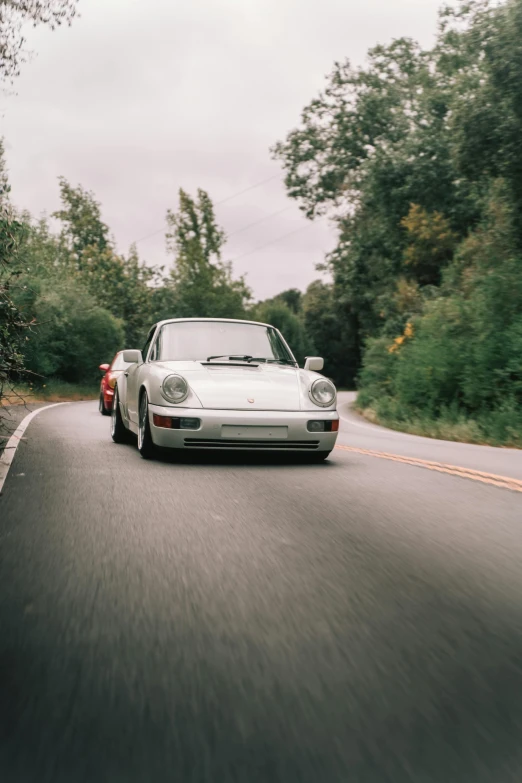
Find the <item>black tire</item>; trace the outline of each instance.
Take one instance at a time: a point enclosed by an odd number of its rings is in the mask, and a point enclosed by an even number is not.
[[[113,402],[113,407],[111,415],[111,432],[112,440],[116,443],[125,443],[129,442],[129,434],[124,424],[121,414],[118,391],[116,386]]]
[[[99,403],[99,410],[100,414],[106,416],[110,415],[110,411],[108,411],[105,405],[103,397],[103,394],[100,394]]]
[[[307,462],[311,464],[316,464],[324,462],[330,456],[331,452],[321,451],[323,452],[318,452],[304,455]]]
[[[149,418],[148,403],[147,393],[144,389],[140,396],[138,419],[138,449],[141,455],[145,459],[153,459],[156,455],[156,448],[152,440]]]

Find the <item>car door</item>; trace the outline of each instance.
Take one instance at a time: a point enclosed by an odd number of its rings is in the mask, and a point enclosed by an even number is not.
[[[137,425],[138,423],[138,394],[140,386],[140,380],[144,371],[144,365],[147,361],[150,348],[157,327],[153,327],[150,331],[142,351],[143,364],[134,363],[126,369],[127,388],[126,411],[128,419]]]

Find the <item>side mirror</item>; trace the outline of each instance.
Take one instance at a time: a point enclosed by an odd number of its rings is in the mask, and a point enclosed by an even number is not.
[[[142,359],[142,355],[140,350],[136,350],[132,349],[133,350],[123,350],[123,361],[130,364],[135,363],[141,364],[143,360]]]
[[[99,370],[104,374],[109,370],[110,366],[110,365],[105,363],[100,365],[99,366]]]
[[[321,372],[324,366],[324,359],[320,357],[306,357],[305,362],[304,369],[310,371]]]

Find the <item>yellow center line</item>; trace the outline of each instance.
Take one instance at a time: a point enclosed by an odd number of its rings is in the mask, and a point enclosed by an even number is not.
[[[337,445],[336,448],[347,451],[364,455],[398,462],[406,464],[477,481],[513,491],[522,492],[522,480],[467,468],[423,459],[358,448],[341,445]]]

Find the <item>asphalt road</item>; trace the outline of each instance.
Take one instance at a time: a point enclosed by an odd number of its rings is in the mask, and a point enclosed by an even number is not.
[[[95,403],[74,403],[44,411],[32,422],[17,453],[0,499],[0,782],[5,783],[472,783],[502,783],[522,781],[522,494],[430,470],[337,449],[328,464],[309,466],[238,460],[143,461],[134,446],[115,446]],[[521,453],[412,439],[365,425],[346,410],[340,443],[449,461],[499,473],[507,465],[517,477]]]
[[[0,457],[7,442],[18,426],[28,413],[38,408],[45,406],[45,403],[37,402],[39,403],[22,404],[10,406],[0,407]]]
[[[355,392],[340,393],[339,409],[344,421],[345,427],[341,433],[339,442],[362,448],[447,463],[522,480],[522,450],[492,447],[437,440],[398,432],[368,423],[349,409],[355,398]]]

